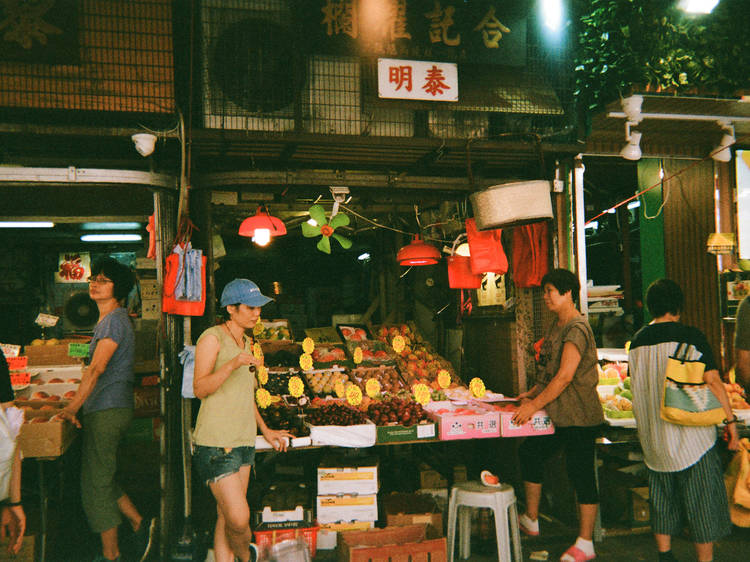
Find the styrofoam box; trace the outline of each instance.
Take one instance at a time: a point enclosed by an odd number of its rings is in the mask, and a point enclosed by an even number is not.
[[[378,469],[377,465],[369,465],[371,466],[347,467],[318,467],[317,472],[318,495],[345,494],[376,494],[378,490]]]
[[[377,436],[377,426],[372,422],[368,420],[368,423],[348,426],[319,426],[309,425],[311,439],[314,446],[335,446],[355,448],[367,447],[371,447],[375,445]]]
[[[287,446],[293,448],[309,446],[312,444],[311,437],[302,437],[292,438],[290,443],[288,438],[283,438],[287,442]],[[256,435],[255,450],[269,450],[273,448],[263,435]]]
[[[542,435],[553,434],[555,431],[554,426],[548,414],[544,410],[540,410],[533,414],[529,421],[522,425],[515,425],[512,421],[515,412],[500,412],[501,420],[501,425],[500,432],[503,437],[516,437],[532,435]]]
[[[16,393],[16,400],[20,403],[27,401],[52,402],[67,402],[71,397],[66,398],[65,394],[71,391],[77,391],[79,384],[57,383],[52,384],[47,384],[31,386]],[[49,398],[34,398],[36,392],[45,392],[49,397],[57,396],[59,400],[49,400]]]
[[[361,495],[350,495],[319,495],[316,499],[316,513],[318,522],[323,524],[330,523],[358,521],[375,521],[378,519],[377,498],[377,494]]]
[[[69,384],[78,384],[76,383],[68,383],[69,380],[74,379],[81,380],[83,375],[83,365],[66,365],[64,366],[56,366],[29,368],[28,370],[31,374],[31,385],[39,385],[48,384],[49,381],[56,378],[60,379]]]
[[[441,440],[447,440],[477,438],[491,438],[500,436],[500,412],[485,405],[477,403],[470,404],[467,408],[477,413],[465,413],[461,411],[462,407],[456,403],[448,401],[436,401],[428,404],[425,408],[429,417],[439,423],[439,435]]]

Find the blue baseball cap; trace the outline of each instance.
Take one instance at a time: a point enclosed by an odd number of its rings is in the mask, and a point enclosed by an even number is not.
[[[237,304],[244,304],[253,307],[260,307],[274,300],[262,294],[255,283],[247,279],[235,279],[226,285],[222,293],[220,301],[221,307]]]

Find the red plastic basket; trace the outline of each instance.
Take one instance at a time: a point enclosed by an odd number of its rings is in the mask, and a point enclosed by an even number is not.
[[[302,537],[309,549],[311,555],[314,559],[317,548],[317,538],[318,526],[305,528],[259,531],[254,531],[254,542],[261,548],[269,547],[284,540],[293,539]]]

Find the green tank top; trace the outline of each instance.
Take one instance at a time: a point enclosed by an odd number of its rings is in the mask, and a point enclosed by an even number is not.
[[[249,366],[244,365],[233,371],[220,387],[212,394],[202,399],[192,440],[196,445],[229,448],[241,446],[254,446],[257,432],[254,410],[255,392],[255,377]],[[234,358],[242,350],[228,333],[220,326],[215,326],[203,332],[197,342],[210,334],[218,339],[220,347],[213,370],[215,370]],[[247,337],[245,343],[245,351],[252,354],[251,343]]]

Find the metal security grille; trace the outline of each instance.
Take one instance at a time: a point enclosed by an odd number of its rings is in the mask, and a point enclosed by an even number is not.
[[[235,129],[273,134],[290,132],[335,135],[402,137],[487,138],[509,133],[552,135],[572,121],[572,68],[568,60],[569,52],[565,38],[553,46],[541,32],[535,14],[529,11],[524,67],[515,67],[459,61],[460,101],[456,104],[378,99],[377,57],[359,50],[355,41],[335,52],[326,52],[310,37],[309,26],[326,21],[326,9],[343,9],[358,2],[310,0],[309,4],[286,0],[201,0],[199,28],[201,90],[203,103],[202,126],[212,129]],[[335,23],[344,27],[348,22],[342,19]],[[301,4],[307,4],[307,13],[299,9]],[[402,0],[402,4],[409,7],[411,0]]]
[[[168,0],[59,0],[46,3],[3,3],[0,7],[0,25],[4,32],[0,37],[0,108],[150,113],[161,114],[174,112],[174,77],[172,26],[172,2]],[[9,112],[11,116],[23,117],[24,112]]]

